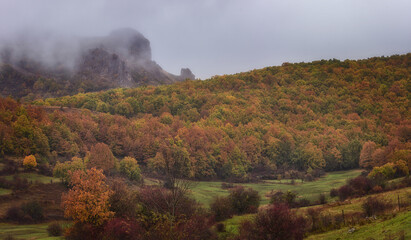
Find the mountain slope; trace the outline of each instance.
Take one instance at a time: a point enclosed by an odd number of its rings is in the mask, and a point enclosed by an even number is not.
[[[45,110],[51,109],[50,125],[44,133],[49,140],[50,151],[62,156],[83,155],[97,142],[103,142],[110,146],[116,156],[134,156],[143,167],[151,172],[163,173],[162,163],[167,162],[167,156],[177,156],[182,161],[178,165],[186,176],[202,179],[221,178],[247,179],[254,174],[272,176],[279,174],[298,176],[313,173],[315,169],[334,170],[350,169],[359,167],[363,145],[374,146],[367,154],[375,167],[388,162],[403,160],[411,167],[411,118],[409,109],[411,66],[411,54],[354,61],[323,60],[310,63],[286,64],[233,75],[219,76],[203,81],[186,81],[170,85],[141,87],[132,89],[118,89],[36,101],[36,105],[44,105]],[[60,111],[48,106],[67,106]],[[4,126],[15,126],[9,122]],[[12,130],[2,131],[11,134]]]

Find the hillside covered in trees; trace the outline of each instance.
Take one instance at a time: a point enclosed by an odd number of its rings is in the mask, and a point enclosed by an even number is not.
[[[19,103],[9,98],[0,98],[0,146],[2,155],[23,155],[35,154],[42,165],[59,158],[85,157],[94,145],[100,143],[106,143],[117,158],[134,157],[145,172],[162,174],[172,169],[181,176],[198,179],[231,179],[244,181],[255,175],[272,177],[285,173],[289,174],[297,171],[309,174],[316,170],[330,171],[356,168],[360,165],[369,168],[403,160],[411,167],[411,124],[409,111],[411,83],[411,54],[357,60],[324,60],[307,63],[285,63],[281,66],[271,67],[233,75],[217,76],[205,81],[186,81],[165,86],[115,89],[106,91],[49,99],[38,100],[28,105]]]

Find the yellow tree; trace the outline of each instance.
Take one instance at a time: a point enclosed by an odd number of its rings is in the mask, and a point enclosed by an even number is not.
[[[23,166],[26,168],[31,169],[37,166],[37,164],[36,159],[34,155],[28,155],[30,156],[26,156],[23,161]]]
[[[68,193],[62,195],[62,206],[64,210],[65,217],[73,219],[75,223],[89,223],[95,225],[100,225],[115,214],[109,210],[109,198],[111,194],[109,187],[105,182],[105,177],[102,170],[98,170],[93,168],[86,171],[86,172],[79,170],[72,172],[70,177],[72,189],[70,189]]]

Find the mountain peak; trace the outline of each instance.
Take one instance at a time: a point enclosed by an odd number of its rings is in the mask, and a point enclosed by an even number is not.
[[[133,28],[122,28],[111,31],[107,36],[90,38],[71,38],[46,34],[34,34],[20,35],[13,39],[0,45],[0,61],[8,68],[0,68],[1,83],[0,94],[21,97],[34,92],[36,96],[59,96],[84,91],[95,91],[118,87],[133,87],[143,85],[153,85],[168,84],[187,79],[194,79],[194,75],[189,69],[183,68],[180,76],[174,75],[165,71],[157,63],[152,60],[150,41],[145,36]],[[35,84],[39,77],[47,78],[55,86],[59,86],[61,91],[50,91],[46,89],[35,89]],[[24,92],[19,88],[26,88]],[[6,74],[4,69],[8,69]],[[45,84],[37,84],[42,86]]]

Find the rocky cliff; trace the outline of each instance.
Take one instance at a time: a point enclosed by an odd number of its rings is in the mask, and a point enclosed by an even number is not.
[[[136,30],[130,29],[120,29],[112,32],[107,36],[103,37],[70,39],[69,41],[63,39],[53,44],[45,44],[45,42],[54,42],[40,37],[31,41],[29,37],[8,42],[1,44],[0,94],[21,97],[29,95],[40,96],[58,96],[80,92],[94,91],[118,87],[132,87],[144,85],[151,85],[168,84],[187,79],[194,79],[195,77],[189,69],[183,68],[179,76],[168,73],[152,60],[149,40]],[[39,45],[32,44],[33,42]]]

